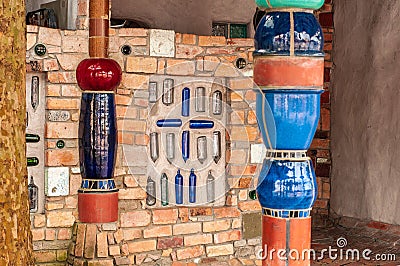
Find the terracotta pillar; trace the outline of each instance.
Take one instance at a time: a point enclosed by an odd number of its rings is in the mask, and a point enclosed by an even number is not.
[[[104,223],[118,221],[118,190],[113,179],[113,175],[117,145],[117,136],[115,106],[115,91],[121,80],[122,71],[117,62],[108,58],[109,32],[109,0],[90,0],[89,5],[89,54],[91,58],[83,60],[78,66],[76,71],[78,84],[83,91],[82,96],[79,133],[80,159],[82,178],[82,185],[78,192],[78,208],[80,221],[86,223]]]
[[[310,159],[306,154],[316,130],[320,113],[320,95],[323,91],[323,79],[324,59],[322,30],[312,11],[323,6],[324,0],[256,0],[257,5],[267,13],[257,25],[255,37],[254,68],[254,81],[258,85],[256,113],[263,139],[268,151],[259,178],[257,190],[258,199],[263,208],[263,230],[262,234],[263,252],[263,265],[310,265],[309,254],[311,239],[311,209],[317,196],[317,189],[315,173]]]

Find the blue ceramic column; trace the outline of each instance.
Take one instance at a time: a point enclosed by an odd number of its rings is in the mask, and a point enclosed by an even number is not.
[[[323,74],[324,62],[322,30],[312,11],[321,7],[324,0],[255,0],[258,6],[266,10],[266,13],[257,26],[255,37],[254,66],[254,80],[257,85],[256,111],[258,123],[265,144],[267,148],[267,155],[258,180],[257,195],[263,210],[263,265],[310,265],[309,257],[290,257],[289,251],[295,250],[301,254],[305,250],[310,248],[311,238],[311,209],[317,195],[316,176],[310,159],[306,154],[317,128],[320,112],[320,95],[323,91]],[[269,252],[273,249],[286,251],[283,259]]]
[[[113,175],[117,145],[117,138],[115,104],[115,90],[121,82],[122,70],[116,61],[106,58],[108,56],[109,6],[109,0],[89,0],[89,54],[91,58],[81,61],[77,68],[76,73],[77,82],[82,91],[79,132],[80,166],[81,164],[82,182],[81,187],[78,192],[78,201],[79,221],[86,223],[103,223],[118,221],[118,190],[115,185]]]

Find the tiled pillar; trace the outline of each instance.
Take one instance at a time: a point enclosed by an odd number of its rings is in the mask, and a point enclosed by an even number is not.
[[[113,175],[117,145],[116,115],[115,106],[115,90],[121,81],[122,71],[118,63],[111,59],[107,59],[108,54],[109,32],[109,0],[90,0],[89,5],[89,54],[91,58],[83,60],[78,66],[76,71],[78,84],[82,90],[79,137],[80,143],[80,162],[82,170],[82,184],[78,194],[78,200],[79,218],[81,222],[90,223],[103,223],[118,221],[118,192],[113,179]]]
[[[265,9],[266,13],[259,23],[255,34],[254,71],[254,80],[257,85],[257,117],[264,143],[268,150],[264,165],[259,177],[257,192],[260,203],[263,208],[263,265],[310,265],[310,261],[306,251],[310,249],[311,237],[311,208],[317,196],[316,178],[311,160],[306,154],[316,130],[320,113],[320,95],[323,91],[323,72],[324,68],[323,35],[321,28],[312,11],[323,6],[324,0],[256,0],[257,5],[261,8]]]

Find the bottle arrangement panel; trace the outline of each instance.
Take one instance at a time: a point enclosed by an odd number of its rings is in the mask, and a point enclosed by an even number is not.
[[[147,149],[149,157],[146,186],[147,194],[146,202],[148,206],[193,205],[224,205],[226,190],[225,161],[225,135],[226,115],[229,107],[226,103],[226,81],[222,79],[205,78],[201,81],[175,77],[171,78],[161,77],[153,77],[148,86],[149,94],[150,111],[147,123],[147,133],[149,137],[149,143]]]

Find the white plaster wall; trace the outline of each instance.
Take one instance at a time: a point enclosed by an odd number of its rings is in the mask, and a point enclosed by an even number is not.
[[[400,81],[400,62],[399,58],[400,48],[400,1],[386,0],[335,0],[335,19],[334,68],[332,104],[332,155],[333,159],[331,209],[341,215],[384,222],[392,224],[400,224],[400,93],[399,87]]]

